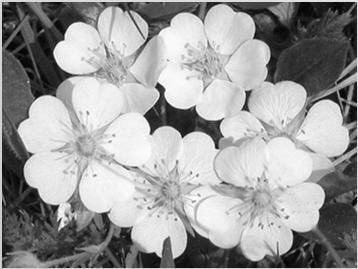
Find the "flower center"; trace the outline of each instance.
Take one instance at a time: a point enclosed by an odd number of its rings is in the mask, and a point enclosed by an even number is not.
[[[182,61],[183,59],[182,67],[189,70],[193,70],[198,71],[201,75],[200,79],[210,78],[212,79],[219,76],[220,74],[224,72],[223,65],[220,59],[218,54],[210,47],[206,47],[201,43],[199,43],[199,49],[194,47],[188,43],[186,43],[185,48],[187,51],[187,55],[182,55]]]
[[[177,182],[170,180],[166,182],[165,181],[161,188],[161,195],[168,201],[173,201],[178,200],[181,194],[181,190],[180,186]]]
[[[90,135],[86,134],[79,137],[77,139],[75,143],[76,150],[80,156],[86,157],[87,158],[93,155],[96,149],[96,142]]]

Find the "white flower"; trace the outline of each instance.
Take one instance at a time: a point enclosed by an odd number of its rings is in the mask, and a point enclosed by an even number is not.
[[[214,172],[213,161],[217,151],[211,138],[206,134],[199,132],[194,132],[187,135],[182,139],[180,133],[171,127],[160,127],[152,134],[152,157],[141,169],[136,171],[133,176],[136,182],[136,191],[132,200],[128,202],[119,202],[114,204],[108,216],[112,222],[121,227],[133,227],[131,235],[133,241],[142,252],[154,252],[161,257],[163,241],[169,236],[171,241],[173,256],[177,257],[183,253],[187,243],[186,230],[193,234],[192,227],[200,233],[205,233],[194,223],[194,207],[205,191],[201,185],[220,183]]]
[[[269,140],[275,137],[282,136],[290,138],[297,146],[302,147],[315,154],[310,154],[314,161],[314,170],[333,167],[330,161],[327,157],[332,157],[340,155],[346,150],[349,144],[349,134],[347,129],[342,125],[343,119],[339,106],[335,103],[329,100],[323,100],[318,102],[313,105],[304,119],[305,112],[306,94],[305,89],[299,84],[289,81],[283,81],[276,84],[265,82],[258,88],[252,91],[248,103],[250,112],[242,111],[231,117],[225,118],[220,125],[220,129],[225,138],[231,138],[235,141],[245,138],[259,136]]]
[[[163,54],[163,44],[161,39],[157,37],[152,38],[138,56],[139,49],[146,41],[148,34],[148,24],[135,12],[131,10],[131,15],[137,24],[138,29],[127,11],[123,12],[119,7],[107,7],[100,15],[98,19],[98,31],[93,27],[81,22],[77,22],[70,25],[65,34],[64,40],[58,43],[54,50],[54,56],[57,63],[63,70],[69,73],[77,75],[91,75],[104,80],[117,86],[124,95],[125,99],[123,112],[138,112],[143,114],[147,111],[155,104],[159,97],[159,93],[154,87],[165,62]]]
[[[24,169],[24,175],[27,182],[30,186],[37,188],[42,199],[49,204],[57,205],[68,201],[73,194],[77,195],[77,185],[81,200],[87,208],[95,212],[103,212],[108,211],[112,203],[112,199],[128,199],[134,190],[134,185],[126,180],[127,172],[120,164],[130,166],[142,165],[150,157],[151,147],[149,139],[150,127],[144,117],[137,113],[131,113],[121,114],[123,106],[123,95],[114,85],[106,83],[101,85],[95,78],[85,78],[75,85],[72,95],[73,111],[67,109],[60,99],[50,96],[42,96],[35,100],[29,111],[29,118],[22,122],[18,129],[20,135],[28,151],[35,154],[26,162]]]
[[[304,182],[311,172],[312,162],[309,156],[299,149],[286,151],[288,147],[294,147],[293,143],[287,138],[273,138],[267,145],[261,138],[245,141],[238,147],[233,146],[225,148],[220,152],[215,160],[215,170],[220,178],[230,185],[221,185],[217,188],[222,194],[203,199],[197,209],[196,221],[207,229],[209,239],[218,246],[224,248],[230,248],[239,244],[244,256],[253,261],[258,261],[266,255],[281,255],[287,252],[292,245],[293,237],[292,230],[299,232],[306,232],[312,229],[317,223],[319,219],[319,208],[323,205],[324,197],[324,190],[317,184]]]
[[[188,13],[180,13],[171,20],[170,27],[163,29],[159,34],[163,39],[166,47],[168,64],[159,77],[159,81],[165,88],[165,99],[173,106],[180,109],[187,109],[196,105],[196,110],[200,116],[208,120],[218,120],[236,113],[243,107],[245,100],[245,90],[249,90],[261,84],[267,76],[267,70],[266,65],[270,58],[270,49],[264,42],[254,39],[255,27],[253,19],[244,12],[234,12],[229,6],[221,4],[213,7],[208,11],[204,23],[195,15]]]

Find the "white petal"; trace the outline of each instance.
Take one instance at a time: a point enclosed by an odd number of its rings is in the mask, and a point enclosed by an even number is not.
[[[144,169],[153,175],[162,176],[164,177],[167,176],[167,172],[172,170],[176,164],[177,160],[180,158],[183,153],[183,144],[181,134],[177,130],[172,127],[168,126],[164,126],[159,128],[155,130],[151,137],[152,153],[151,157],[145,164]]]
[[[158,83],[159,76],[166,65],[164,41],[160,36],[155,36],[148,42],[142,51],[137,58],[134,64],[129,69],[136,79],[141,82],[144,86],[149,87],[153,87]]]
[[[30,157],[25,164],[24,169],[24,176],[28,184],[33,187],[38,189],[40,197],[47,203],[53,205],[58,205],[69,200],[76,188],[77,182],[77,167],[75,164],[75,160],[73,156],[69,156],[65,153],[53,152],[40,152],[42,153],[37,153]]]
[[[64,41],[59,42],[56,46],[53,53],[57,64],[65,71],[72,74],[78,74],[78,75],[91,73],[96,71],[100,68],[97,64],[100,60],[106,57],[106,53],[104,47],[101,43],[101,39],[96,29],[91,26],[81,22],[77,22],[70,25],[66,31],[64,38]]]
[[[335,171],[335,168],[332,162],[328,158],[323,155],[316,153],[309,153],[312,159],[313,163],[312,173],[308,180],[306,181],[316,183],[326,175]]]
[[[260,85],[265,79],[267,75],[267,70],[266,65],[270,58],[270,51],[268,46],[263,42],[259,40],[253,39],[244,42],[231,57],[225,68],[231,80],[244,90],[250,90]]]
[[[161,74],[159,78],[159,83],[163,85],[165,89],[165,98],[169,104],[176,108],[183,109],[187,109],[199,103],[202,96],[202,92],[204,88],[202,79],[198,79],[197,74],[193,71],[186,69],[181,68],[179,64],[168,64]]]
[[[303,108],[306,101],[306,91],[302,86],[294,82],[288,81],[282,81],[274,85],[265,81],[259,88],[252,91],[248,102],[248,106],[251,113],[261,120],[268,124],[276,127],[282,129],[290,123]]]
[[[196,105],[196,110],[200,116],[207,120],[219,120],[225,117],[234,115],[239,112],[242,108],[245,102],[245,92],[238,87],[233,83],[227,81],[215,79],[206,89],[202,97],[201,102]]]
[[[151,154],[151,147],[149,137],[150,127],[146,119],[138,113],[127,113],[122,115],[112,122],[106,130],[105,134],[108,138],[108,142],[102,145],[110,154],[114,154],[114,159],[123,165],[136,166],[144,164],[149,158]]]
[[[117,87],[112,84],[99,82],[97,79],[88,77],[83,79],[76,84],[73,90],[72,98],[73,106],[78,117],[83,124],[90,130],[96,130],[106,125],[114,120],[122,111],[124,100],[123,94]]]
[[[215,149],[215,145],[211,137],[204,133],[200,132],[193,132],[186,135],[183,139],[183,153],[179,159],[179,171],[183,171],[184,174],[189,174],[191,170],[193,176],[190,182],[196,184],[219,184],[220,182],[215,173],[213,165],[214,163],[214,159],[218,151]]]
[[[318,223],[319,217],[319,213],[318,209],[323,205],[325,194],[322,188],[318,184],[310,183],[303,183],[287,189],[286,189],[283,195],[280,196],[278,202],[277,202],[279,206],[285,210],[282,213],[283,217],[281,217],[282,221],[289,227],[294,230],[298,232],[307,232],[311,230]]]
[[[136,83],[124,83],[119,89],[124,93],[125,101],[122,113],[133,112],[137,112],[143,115],[150,109],[152,108],[159,98],[159,91],[154,88],[147,88],[140,84]]]
[[[312,172],[312,166],[313,168],[312,160],[309,154],[302,150],[296,148],[294,143],[290,139],[283,137],[278,137],[271,140],[267,145],[268,160],[267,169],[267,177],[270,181],[274,181],[279,184],[285,186],[287,185],[290,186],[300,183],[308,179]]]
[[[236,140],[247,137],[254,137],[260,134],[265,134],[265,130],[261,123],[250,113],[246,111],[240,111],[234,116],[226,118],[221,122],[220,126],[220,130],[224,137],[230,137]]]
[[[118,7],[111,6],[113,7],[108,7],[104,10],[103,10],[98,19],[98,26],[99,32],[102,38],[108,47],[121,53],[122,55],[127,56],[132,55],[136,51],[143,45],[147,38],[148,34],[148,26],[146,22],[142,19],[140,15],[133,11],[130,11],[130,16],[128,11],[124,12]],[[137,23],[135,25],[134,20]],[[140,30],[139,32],[138,27]]]
[[[83,203],[88,209],[96,213],[100,213],[108,211],[116,201],[125,201],[132,197],[134,186],[131,182],[131,174],[126,170],[120,166],[115,164],[109,165],[95,161],[94,161],[89,164],[89,166],[84,173],[80,182],[79,189],[80,196]]]
[[[241,244],[241,249],[243,253],[246,257],[252,261],[258,261],[262,259],[266,255],[276,256],[277,254],[281,255],[287,252],[291,248],[293,241],[293,235],[291,230],[287,227],[279,220],[272,216],[267,216],[267,223],[263,222],[264,227],[258,226],[259,222],[258,219],[255,220],[252,227],[248,228],[242,233]],[[267,225],[270,223],[270,226]]]
[[[201,20],[196,16],[192,14],[188,13],[180,13],[171,20],[170,26],[162,30],[159,34],[163,39],[165,44],[166,50],[166,58],[173,62],[179,63],[183,60],[182,56],[188,56],[188,50],[184,47],[188,44],[196,49],[200,49],[207,46],[207,41],[204,30],[204,26]]]
[[[261,138],[251,139],[253,140],[244,141],[239,147],[231,146],[226,148],[221,151],[216,158],[214,166],[217,173],[220,178],[224,181],[232,184],[238,186],[249,186],[253,184],[253,180],[261,176],[264,170],[265,147],[266,147],[265,143]]]
[[[240,200],[227,197],[223,196],[215,196],[207,199],[201,202],[197,210],[196,219],[199,224],[207,230],[208,230],[209,238],[214,244],[222,248],[231,248],[238,245],[243,227],[239,225],[238,220],[238,214],[234,214],[234,210],[227,215],[227,211],[231,208],[241,203]]]
[[[187,236],[185,228],[183,224],[179,218],[175,215],[168,215],[168,219],[165,215],[162,215],[153,214],[152,216],[148,216],[134,226],[132,230],[131,236],[133,241],[138,247],[142,252],[148,253],[155,252],[160,258],[162,254],[162,248],[164,240],[169,236],[170,236],[173,258],[180,256],[184,252],[187,242]]]
[[[252,18],[248,14],[241,12],[234,12],[231,7],[223,4],[218,4],[220,5],[216,5],[209,10],[205,18],[205,26],[206,34],[210,43],[211,47],[218,53],[226,55],[230,55],[245,41],[253,38],[255,31],[255,24]]]
[[[330,157],[342,155],[349,145],[349,134],[348,129],[342,126],[343,118],[339,106],[335,103],[329,100],[322,100],[311,107],[302,125],[298,134],[297,139],[301,140],[304,144],[314,151]]]
[[[71,77],[63,81],[58,87],[56,91],[56,97],[58,98],[65,104],[67,108],[72,109],[73,109],[72,102],[72,95],[74,87],[79,81],[87,77],[81,76],[73,76],[75,77]]]
[[[19,124],[18,131],[20,136],[27,150],[32,153],[54,150],[59,148],[72,139],[72,126],[68,112],[64,104],[59,99],[46,95],[36,99],[32,104],[29,110],[29,118]]]
[[[136,222],[138,217],[142,210],[138,208],[138,201],[136,201],[132,198],[127,201],[121,202],[116,202],[113,204],[108,216],[111,222],[120,227],[132,227],[135,223]],[[136,195],[136,191],[133,195],[134,198]]]

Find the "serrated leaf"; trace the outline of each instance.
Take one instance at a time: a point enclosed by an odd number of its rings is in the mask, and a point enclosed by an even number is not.
[[[190,12],[194,10],[195,10],[198,5],[198,3],[194,2],[152,2],[143,6],[137,10],[136,11],[142,15],[146,16],[150,19],[169,19],[177,14],[181,12]]]
[[[337,197],[339,195],[349,191],[356,190],[357,186],[357,179],[353,177],[346,176],[341,173],[337,172],[333,172],[325,176],[319,181],[317,183],[324,189],[325,193],[325,197],[326,201],[328,201],[333,198]]]
[[[294,81],[304,86],[309,96],[316,94],[324,90],[334,83],[338,78],[343,70],[345,65],[348,48],[348,44],[349,43],[333,39],[321,38],[317,38],[313,39],[308,39],[300,41],[296,44],[282,52],[278,60],[275,76],[275,82],[286,80]]]
[[[175,266],[172,253],[171,242],[170,237],[168,237],[164,240],[163,245],[162,254],[162,258],[160,264],[160,268],[175,268]]]
[[[234,4],[237,6],[238,6],[243,9],[252,10],[256,10],[265,9],[274,6],[278,5],[281,2],[238,2]]]

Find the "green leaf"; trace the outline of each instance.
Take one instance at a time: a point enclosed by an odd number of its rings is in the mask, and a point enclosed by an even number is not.
[[[169,19],[181,12],[191,12],[195,10],[198,5],[198,3],[194,2],[152,2],[145,5],[137,10],[136,11],[142,15],[146,16],[150,19]]]
[[[277,68],[275,75],[275,82],[286,80],[294,81],[304,86],[309,96],[316,94],[324,90],[330,86],[336,81],[343,70],[345,65],[348,48],[348,43],[334,39],[320,38],[302,40],[291,47],[283,51],[278,59]]]
[[[242,9],[253,10],[257,10],[264,9],[268,8],[272,6],[278,5],[281,2],[238,2],[234,4]]]
[[[12,54],[3,49],[2,54],[3,63],[2,61],[2,88],[3,108],[8,114],[10,120],[17,127],[20,122],[27,118],[28,114],[28,110],[34,99],[33,94],[32,96],[30,85],[30,81],[24,69],[20,63]]]
[[[349,191],[356,190],[357,186],[357,181],[355,177],[350,177],[338,172],[333,172],[323,177],[318,183],[324,190],[325,192],[325,197],[326,201],[328,201],[336,197],[341,194],[345,193]]]
[[[175,266],[173,258],[171,244],[170,237],[168,237],[164,240],[163,244],[162,257],[160,264],[160,268],[175,268]]]

